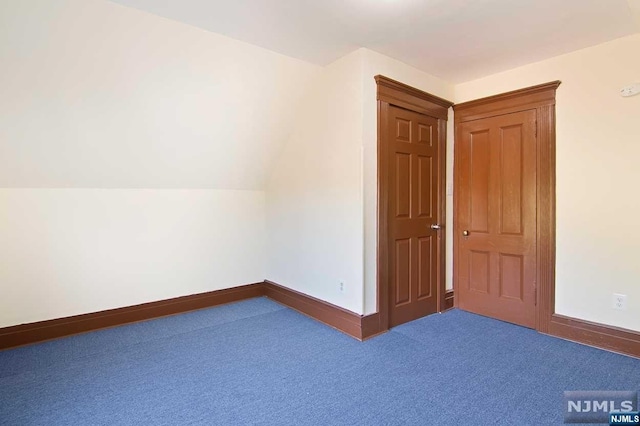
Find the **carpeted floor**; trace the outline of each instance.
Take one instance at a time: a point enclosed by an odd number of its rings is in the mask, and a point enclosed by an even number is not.
[[[362,343],[263,297],[243,302],[0,352],[0,425],[230,425],[259,424],[270,425],[555,425],[563,423],[563,390],[640,390],[640,360],[626,357],[541,335],[534,331],[456,310],[410,322],[372,340]]]

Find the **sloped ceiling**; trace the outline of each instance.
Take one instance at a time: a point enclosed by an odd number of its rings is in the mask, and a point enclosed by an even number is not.
[[[319,71],[317,66],[190,26],[100,0],[31,0],[27,1],[0,1],[0,94],[0,187],[179,188],[262,189],[270,166],[288,132],[295,107],[309,81]]]
[[[296,116],[296,106],[309,82],[320,72],[320,67],[363,45],[451,81],[464,80],[635,32],[631,3],[639,0],[394,0],[237,0],[224,2],[203,0],[31,0],[0,2],[0,187],[172,188],[261,189]]]
[[[137,8],[223,34],[323,66],[359,47],[365,47],[399,60],[453,83],[466,81],[624,36],[638,31],[629,7],[640,0],[313,0],[245,0],[223,1],[197,0],[113,0],[121,4]]]

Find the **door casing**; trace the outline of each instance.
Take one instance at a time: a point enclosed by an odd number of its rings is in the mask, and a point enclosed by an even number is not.
[[[439,137],[437,142],[441,153],[439,165],[439,196],[441,201],[438,216],[438,222],[444,225],[446,214],[446,124],[448,117],[448,110],[454,103],[377,74],[375,78],[377,86],[378,120],[377,182],[378,194],[377,229],[378,233],[377,244],[377,310],[378,314],[375,318],[379,332],[389,330],[389,308],[390,304],[389,285],[389,240],[387,231],[389,194],[388,189],[389,182],[388,171],[388,130],[389,108],[392,105],[436,118],[438,122]],[[445,303],[445,230],[439,232],[438,267],[438,313],[444,309]]]
[[[536,186],[537,190],[536,205],[536,240],[537,244],[536,281],[536,330],[548,334],[554,313],[555,301],[555,150],[555,107],[556,91],[561,82],[555,81],[477,100],[454,105],[454,120],[457,140],[459,123],[529,110],[536,110],[537,120],[536,128],[537,138],[537,171]],[[456,172],[457,157],[454,149],[454,233],[463,232],[456,219],[459,204],[456,196],[460,174]],[[458,267],[459,257],[454,237],[454,273],[453,278],[454,292],[458,284]],[[455,301],[455,307],[459,304]]]

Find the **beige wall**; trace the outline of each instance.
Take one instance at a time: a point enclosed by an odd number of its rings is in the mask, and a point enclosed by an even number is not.
[[[445,98],[453,98],[453,85],[400,62],[366,49],[359,49],[324,68],[319,78],[314,82],[296,118],[290,138],[275,164],[267,189],[267,223],[268,245],[267,276],[274,281],[361,314],[376,312],[376,274],[377,148],[377,111],[375,75],[381,74]],[[345,281],[345,293],[339,291],[339,281]]]
[[[268,239],[267,278],[278,283],[345,308],[357,313],[363,313],[363,266],[362,171],[362,86],[361,82],[362,52],[356,51],[327,66],[310,86],[304,101],[299,109],[290,111],[291,134],[273,167],[271,177],[267,185],[267,231]],[[340,281],[344,282],[344,292],[340,292]]]
[[[363,148],[364,232],[364,244],[365,256],[364,275],[365,309],[366,314],[375,312],[377,307],[376,298],[376,262],[377,240],[377,116],[376,85],[373,77],[379,74],[402,82],[437,96],[453,101],[453,85],[445,81],[396,60],[367,49],[361,49],[363,56],[362,78],[363,90],[363,102],[362,106],[363,114]],[[452,140],[453,134],[448,132],[448,141]]]
[[[0,246],[0,326],[50,319],[241,285],[263,280],[266,275],[264,189],[267,171],[288,134],[297,102],[319,67],[199,29],[101,0],[28,0],[0,2],[0,184]]]
[[[558,213],[557,312],[570,316],[640,330],[640,300],[637,213],[640,201],[633,195],[640,176],[637,165],[640,96],[624,99],[617,94],[621,86],[640,81],[639,34],[457,86],[370,50],[360,49],[324,68],[139,11],[99,0],[0,2],[0,26],[7,35],[0,48],[0,188],[0,257],[6,261],[0,270],[0,326],[64,316],[238,285],[266,278],[359,313],[375,312],[376,198],[376,107],[374,75],[381,74],[442,97],[459,102],[557,79],[564,81],[558,92]],[[447,196],[447,287],[451,287],[452,197]],[[611,293],[628,294],[628,311],[611,310]],[[453,136],[450,119],[447,179],[452,180]]]
[[[556,274],[556,311],[564,315],[640,331],[640,229],[638,225],[640,169],[637,160],[640,156],[640,97],[622,98],[619,94],[620,87],[640,81],[640,35],[635,35],[455,86],[455,102],[461,102],[554,80],[563,81],[557,92],[557,251]],[[628,295],[628,307],[625,312],[611,309],[613,292]]]
[[[0,189],[0,327],[98,311],[214,290],[262,281],[265,276],[265,254],[264,191],[179,190],[155,189]]]

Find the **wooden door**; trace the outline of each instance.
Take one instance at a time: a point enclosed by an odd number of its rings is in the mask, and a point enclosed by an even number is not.
[[[535,329],[536,274],[536,110],[527,110],[458,124],[455,152],[456,200],[454,237],[456,246],[456,294],[458,308]]]
[[[440,155],[444,155],[439,146],[439,124],[438,119],[390,105],[388,129],[389,217],[388,230],[389,252],[389,325],[395,326],[438,311],[439,250],[439,230],[433,229],[439,225],[440,199],[439,183],[441,178]]]

